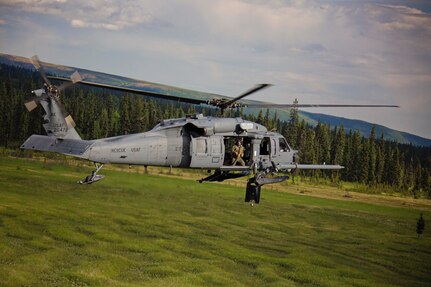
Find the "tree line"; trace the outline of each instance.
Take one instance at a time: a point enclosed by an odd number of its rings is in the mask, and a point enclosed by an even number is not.
[[[343,126],[332,127],[320,122],[315,126],[308,125],[304,120],[300,120],[297,109],[291,109],[289,121],[280,120],[276,113],[271,116],[269,110],[262,110],[256,115],[245,115],[240,111],[230,111],[229,116],[239,116],[266,126],[270,130],[275,130],[285,136],[291,147],[300,151],[299,155],[301,163],[315,163],[340,164],[346,168],[338,172],[304,171],[300,174],[309,177],[325,178],[336,182],[340,180],[359,183],[371,189],[396,191],[415,196],[431,197],[431,148],[408,145],[385,140],[384,134],[377,135],[375,127],[365,138],[359,131],[345,130]],[[150,99],[137,95],[110,91],[97,88],[85,88],[74,86],[66,91],[62,100],[66,109],[74,118],[77,130],[84,139],[92,139],[148,131],[161,119],[182,117],[186,115],[201,112],[207,115],[217,115],[215,109],[156,99]],[[39,74],[16,66],[0,65],[0,72],[0,146],[16,148],[20,146],[26,138],[32,134],[44,134],[42,123],[43,110],[39,108],[29,113],[23,104],[30,96],[30,91],[42,87]]]
[[[304,120],[299,120],[298,109],[291,109],[289,122],[278,120],[276,113],[273,117],[269,117],[269,111],[261,112],[256,116],[245,116],[250,120],[263,124],[270,130],[277,130],[284,136],[293,148],[299,150],[300,161],[304,163],[314,163],[339,164],[346,167],[339,172],[302,171],[302,175],[325,177],[335,181],[341,180],[351,182],[357,182],[375,190],[393,190],[415,196],[424,196],[431,198],[430,174],[431,166],[431,148],[414,146],[410,144],[400,144],[393,141],[384,140],[384,134],[377,135],[375,126],[367,137],[361,135],[359,131],[346,131],[342,125],[333,127],[320,122],[315,126],[308,125]]]

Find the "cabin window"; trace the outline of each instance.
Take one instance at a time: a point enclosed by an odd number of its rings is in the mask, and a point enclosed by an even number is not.
[[[211,138],[211,147],[212,155],[216,155],[214,154],[221,155],[222,153],[222,147],[220,138],[216,137],[218,138]]]
[[[206,139],[196,139],[196,143],[195,148],[196,148],[195,153],[198,154],[206,154],[207,152],[207,143]]]
[[[285,139],[283,138],[279,138],[279,144],[280,152],[288,152],[289,150],[289,148],[287,143]]]

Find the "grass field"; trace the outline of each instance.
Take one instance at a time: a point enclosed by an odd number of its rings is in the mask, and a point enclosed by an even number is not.
[[[321,198],[289,192],[280,192],[264,188],[260,205],[253,208],[243,202],[244,188],[210,183],[200,184],[193,180],[110,170],[101,172],[108,177],[97,184],[82,186],[75,183],[91,169],[86,168],[4,157],[0,159],[0,286],[431,286],[431,221],[426,221],[425,234],[418,240],[415,229],[420,212],[424,213],[425,220],[431,219],[431,211],[356,201]]]

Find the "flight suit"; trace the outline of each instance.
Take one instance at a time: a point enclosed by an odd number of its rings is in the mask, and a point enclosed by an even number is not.
[[[233,166],[237,165],[237,163],[242,166],[245,166],[245,163],[243,159],[242,158],[244,155],[244,147],[241,145],[234,145],[232,149],[232,158],[233,162],[232,164]]]

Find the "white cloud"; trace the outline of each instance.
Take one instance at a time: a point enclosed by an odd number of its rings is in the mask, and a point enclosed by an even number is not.
[[[405,6],[397,5],[379,5],[381,9],[379,15],[376,15],[375,19],[384,29],[389,30],[415,30],[418,32],[420,31],[427,34],[431,33],[431,15],[423,12],[417,9]]]
[[[144,1],[118,1],[112,0],[108,1],[98,0],[89,1],[81,0],[72,1],[60,0],[1,0],[0,4],[26,12],[45,14],[66,19],[70,23],[72,27],[81,28],[99,28],[117,31],[132,26],[144,24],[155,24],[155,20],[148,11],[150,6]]]

